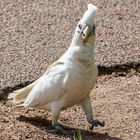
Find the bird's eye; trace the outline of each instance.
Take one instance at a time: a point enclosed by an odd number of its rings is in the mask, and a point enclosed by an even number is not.
[[[80,23],[78,26],[80,30],[82,29],[82,25]]]
[[[96,29],[95,24],[93,27],[93,31],[95,31],[95,27]]]
[[[96,28],[94,24],[91,34],[94,35],[95,33]]]

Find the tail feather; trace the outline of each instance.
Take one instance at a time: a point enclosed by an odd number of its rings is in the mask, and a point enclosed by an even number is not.
[[[24,107],[24,106],[23,102],[22,104],[17,105],[13,107],[9,110],[9,112],[13,112],[15,110],[13,109]]]
[[[13,103],[16,104],[18,104],[24,102],[26,98],[32,89],[35,85],[37,81],[34,82],[27,86],[21,89],[17,90],[13,92],[8,95],[8,99],[13,99]]]
[[[19,89],[14,91],[8,95],[8,99],[12,99],[19,93],[23,91],[26,87]]]

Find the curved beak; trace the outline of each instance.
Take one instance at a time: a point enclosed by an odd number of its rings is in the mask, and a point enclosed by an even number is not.
[[[90,36],[91,32],[91,30],[88,25],[85,25],[85,26],[82,31],[81,34],[82,32],[81,36],[82,34],[82,40],[84,41]]]

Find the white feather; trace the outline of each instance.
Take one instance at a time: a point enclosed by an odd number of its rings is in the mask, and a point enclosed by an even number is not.
[[[28,87],[31,87],[28,93],[24,92],[28,96],[22,96],[19,94],[22,94],[21,91],[27,91],[26,87],[24,90],[19,90],[20,93],[16,94],[11,94],[9,98],[13,97],[16,101],[16,96],[19,96],[24,98],[20,98],[19,102],[24,100],[24,103],[18,106],[31,107],[35,107],[58,112],[68,107],[76,104],[80,102],[86,98],[89,94],[93,87],[96,80],[97,74],[98,76],[98,71],[96,65],[95,65],[93,49],[94,51],[94,42],[95,36],[91,35],[87,38],[86,42],[82,40],[81,35],[81,34],[77,32],[77,27],[71,44],[69,48],[64,55],[60,57],[60,59],[53,64],[49,68],[44,74],[36,83]],[[91,28],[94,24],[94,12],[97,8],[91,4],[88,4],[88,9],[85,13],[83,17],[80,21],[83,27],[86,24],[91,26]]]

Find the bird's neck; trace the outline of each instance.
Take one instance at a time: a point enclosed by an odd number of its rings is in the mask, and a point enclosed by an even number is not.
[[[87,47],[84,45],[82,45],[78,46],[80,45],[75,45],[71,44],[71,45],[68,50],[67,49],[66,55],[68,59],[68,60],[73,61],[74,61],[82,63],[86,63],[86,64],[90,63],[94,63],[94,51],[92,47],[88,47],[87,45]]]
[[[83,45],[83,41],[81,40],[81,36],[80,35],[76,33],[76,30],[75,33],[72,39],[70,47],[71,46],[79,46]]]
[[[94,63],[94,39],[92,38],[90,39],[86,42],[85,42],[82,40],[80,34],[79,36],[75,33],[74,35],[70,46],[66,52],[61,58],[62,59],[66,61],[75,61],[79,62],[88,63],[90,61],[92,63]]]

